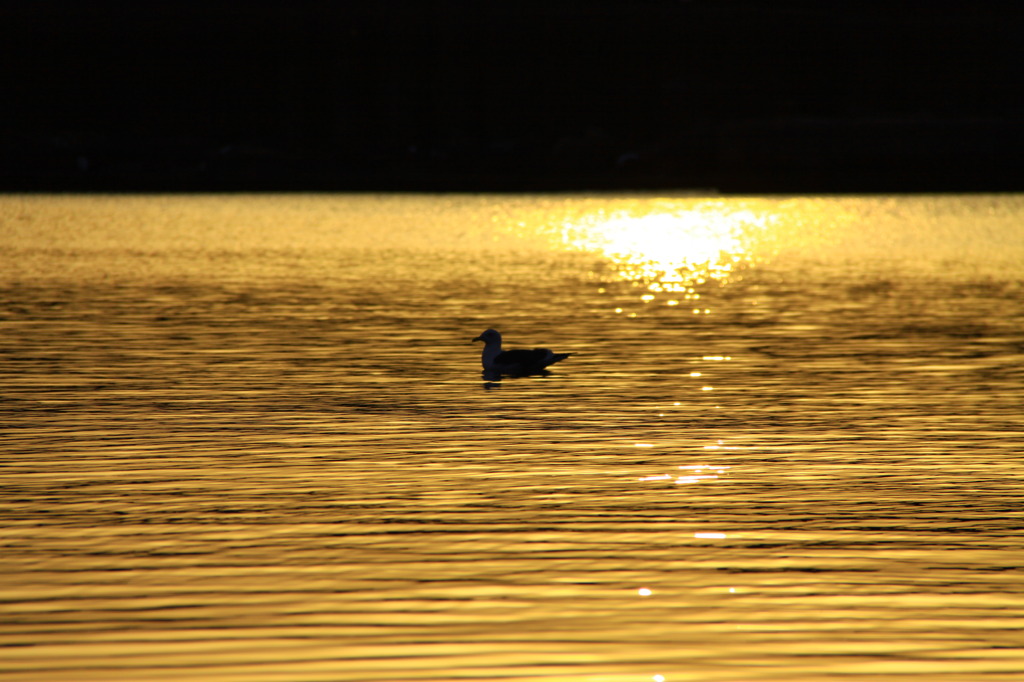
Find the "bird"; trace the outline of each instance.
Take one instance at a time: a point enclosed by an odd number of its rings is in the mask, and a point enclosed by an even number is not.
[[[472,340],[483,342],[482,361],[485,376],[498,377],[502,375],[517,376],[525,376],[537,374],[547,374],[546,367],[569,357],[573,353],[556,353],[546,348],[535,348],[531,350],[502,350],[502,334],[494,329],[488,329]]]

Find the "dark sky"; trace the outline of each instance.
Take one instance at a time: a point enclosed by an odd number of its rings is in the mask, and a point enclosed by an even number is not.
[[[1024,3],[782,0],[587,0],[307,2],[171,2],[34,0],[0,7],[0,190],[535,190],[716,188],[725,191],[971,191],[1024,190],[1024,110],[1019,92],[1024,68]]]

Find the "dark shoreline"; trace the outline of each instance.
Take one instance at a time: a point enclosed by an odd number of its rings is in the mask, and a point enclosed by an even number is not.
[[[1024,4],[964,3],[780,0],[770,3],[747,0],[526,0],[513,4],[461,0],[358,2],[187,1],[146,5],[119,0],[83,3],[37,0],[0,9],[0,96],[0,192],[123,191],[614,191],[713,188],[725,193],[1024,191],[1024,109],[1017,94],[1024,77]]]

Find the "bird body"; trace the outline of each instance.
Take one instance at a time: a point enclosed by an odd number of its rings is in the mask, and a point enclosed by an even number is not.
[[[472,341],[482,341],[484,345],[481,358],[485,374],[498,375],[523,376],[546,373],[546,367],[569,357],[572,353],[556,353],[546,348],[536,348],[529,350],[502,350],[502,338],[500,333],[493,329],[488,329]]]

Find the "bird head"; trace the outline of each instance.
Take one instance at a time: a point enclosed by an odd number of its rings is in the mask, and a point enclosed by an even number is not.
[[[496,341],[500,343],[501,339],[501,334],[497,330],[491,329],[487,329],[487,330],[472,340],[473,342],[480,341],[484,342],[485,344],[491,342]]]

